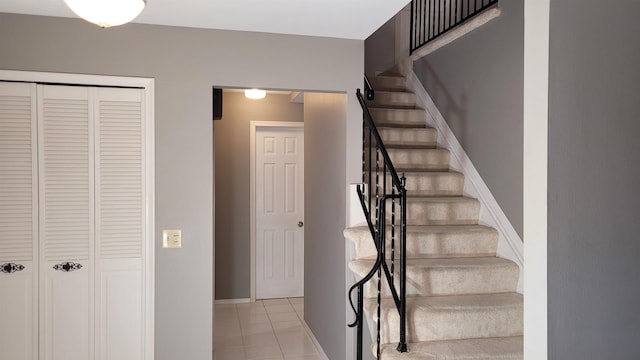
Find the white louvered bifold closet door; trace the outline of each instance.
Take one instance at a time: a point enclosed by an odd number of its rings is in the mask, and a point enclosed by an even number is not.
[[[33,285],[37,283],[37,189],[36,86],[32,84],[0,82],[0,359],[23,360],[37,360],[37,288]]]
[[[148,252],[146,235],[149,200],[147,193],[146,142],[151,131],[145,127],[145,89],[46,85],[0,82],[0,360],[147,360],[145,326],[153,295],[145,256]]]
[[[143,358],[143,267],[144,235],[145,223],[144,154],[143,89],[125,89],[97,88],[96,93],[96,178],[96,315],[98,324],[96,328],[96,360],[138,360]]]
[[[94,319],[93,312],[94,212],[94,178],[92,105],[90,101],[90,88],[83,87],[38,85],[39,188],[40,204],[39,208],[40,238],[40,360],[85,360],[93,358]]]

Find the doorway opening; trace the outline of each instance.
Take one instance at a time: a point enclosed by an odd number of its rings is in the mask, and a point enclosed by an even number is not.
[[[248,99],[241,89],[223,89],[222,104],[222,119],[214,121],[215,223],[215,296],[216,302],[239,303],[271,298],[302,297],[304,292],[304,166],[304,114],[303,93],[294,91],[267,91],[267,97],[259,100]],[[256,174],[256,159],[261,170]],[[256,141],[261,141],[260,146],[256,146]],[[261,216],[256,216],[256,211],[260,211]]]

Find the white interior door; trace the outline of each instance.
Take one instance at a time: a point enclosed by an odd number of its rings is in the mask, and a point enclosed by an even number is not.
[[[35,84],[0,82],[0,359],[33,360],[38,358],[37,343],[37,286],[37,256],[37,178],[36,95],[36,88]]]
[[[145,157],[143,89],[98,88],[94,90],[97,95],[95,140],[96,156],[96,267],[96,301],[95,306],[98,325],[96,329],[96,360],[142,360],[143,348],[143,265],[145,214],[144,196],[145,191],[144,162]]]
[[[255,136],[256,220],[256,298],[260,299],[304,296],[304,132],[302,127],[257,127]]]
[[[93,298],[93,294],[94,210],[94,178],[92,105],[90,101],[90,89],[85,87],[55,86],[38,85],[39,134],[40,248],[41,281],[40,316],[40,360],[84,360],[93,358]]]

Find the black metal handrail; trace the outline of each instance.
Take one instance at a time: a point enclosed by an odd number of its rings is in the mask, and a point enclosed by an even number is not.
[[[475,16],[497,4],[499,0],[412,0],[411,5],[411,16],[410,49],[411,53],[430,42],[469,20]]]
[[[406,192],[405,188],[406,180],[404,176],[399,177],[375,124],[359,88],[356,93],[359,102],[363,110],[363,144],[362,167],[363,184],[357,186],[357,191],[377,252],[375,264],[364,277],[350,288],[348,296],[356,318],[349,326],[353,327],[357,326],[357,360],[362,360],[363,343],[362,339],[363,325],[364,286],[377,273],[377,356],[378,360],[380,356],[381,297],[382,274],[383,274],[400,317],[399,342],[397,350],[401,352],[407,352],[406,337]],[[399,227],[400,248],[399,293],[396,289],[394,276],[395,268],[396,228]],[[367,100],[374,100],[375,94],[370,82],[365,75],[365,89]],[[387,224],[391,227],[390,239],[391,265],[387,265]],[[391,219],[387,218],[387,201],[391,201]],[[400,213],[399,220],[396,216],[396,201],[399,201]],[[353,302],[353,290],[357,290],[357,307]],[[371,188],[375,181],[375,203]],[[387,186],[387,173],[391,180],[391,185]],[[365,183],[369,188],[366,196],[364,187]],[[375,213],[372,213],[372,205],[375,205]],[[375,157],[375,179],[373,169]]]

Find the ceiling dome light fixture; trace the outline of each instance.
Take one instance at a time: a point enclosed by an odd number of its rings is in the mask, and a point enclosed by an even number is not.
[[[64,0],[67,5],[75,14],[89,22],[93,23],[103,28],[121,25],[130,22],[138,16],[146,6],[146,0]]]
[[[251,99],[261,99],[265,98],[266,94],[266,90],[254,89],[246,89],[245,92],[245,97]]]

